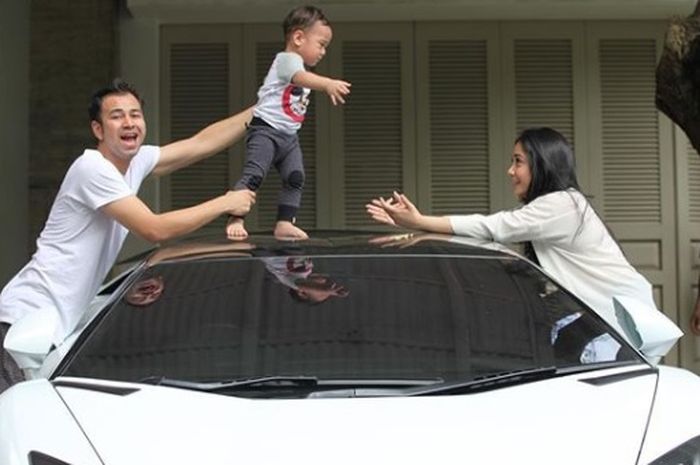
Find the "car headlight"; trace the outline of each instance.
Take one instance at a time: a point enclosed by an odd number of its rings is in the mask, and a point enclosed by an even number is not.
[[[29,465],[70,465],[68,463],[37,451],[31,451],[28,456],[29,460]]]
[[[673,449],[651,462],[649,465],[700,465],[700,436],[696,436]]]

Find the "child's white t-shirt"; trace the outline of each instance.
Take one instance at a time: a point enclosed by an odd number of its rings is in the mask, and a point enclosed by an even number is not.
[[[37,249],[29,262],[7,285],[0,295],[0,321],[12,324],[33,311],[58,311],[59,323],[54,334],[54,343],[58,344],[74,329],[114,263],[128,232],[126,228],[100,210],[106,204],[136,194],[144,178],[152,171],[159,159],[160,149],[154,146],[143,146],[132,160],[126,173],[122,175],[117,168],[97,151],[88,149],[72,163],[66,174],[52,207],[44,228],[37,241]]]
[[[258,101],[253,111],[254,116],[259,117],[276,129],[286,133],[293,134],[297,132],[304,120],[309,102],[310,89],[297,86],[290,81],[297,72],[305,70],[303,60],[299,54],[291,52],[281,52],[276,55],[262,86],[258,89]]]

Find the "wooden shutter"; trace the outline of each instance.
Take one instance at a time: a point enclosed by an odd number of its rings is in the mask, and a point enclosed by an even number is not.
[[[688,182],[688,195],[689,205],[688,216],[691,223],[700,223],[700,157],[690,143],[688,141],[686,150],[688,166],[687,174]]]
[[[573,69],[572,62],[572,41],[568,39],[515,39],[514,44],[514,57],[515,79],[516,133],[530,127],[549,126],[561,132],[571,144],[575,144],[574,135]]]
[[[688,141],[686,145],[687,165],[687,174],[688,190],[685,196],[688,203],[687,217],[686,224],[681,225],[686,232],[687,230],[691,242],[690,253],[690,266],[696,273],[692,273],[691,286],[693,299],[697,296],[698,291],[697,284],[697,273],[700,262],[700,156]],[[700,373],[700,346],[696,346],[693,355],[694,359],[698,365],[694,368]],[[684,221],[684,212],[680,210],[679,215],[680,221]],[[695,302],[691,299],[687,308],[692,311],[692,303]],[[680,250],[684,241],[679,241],[679,248]],[[681,290],[683,291],[688,288],[685,287]]]
[[[344,192],[345,226],[352,227],[372,224],[363,207],[369,199],[394,189],[403,190],[403,163],[401,42],[391,40],[343,41],[342,56],[343,78],[352,83],[352,92],[350,100],[344,108]]]
[[[490,209],[489,142],[489,97],[487,77],[487,44],[485,40],[431,40],[428,44],[429,102],[430,148],[430,185],[431,211],[436,214],[463,212],[478,213],[488,213]]]
[[[655,83],[656,41],[651,39],[602,39],[599,44],[601,97],[604,216],[609,222],[648,222],[659,223],[661,219],[661,183],[658,115],[654,105]]]
[[[599,171],[595,177],[597,205],[607,224],[614,233],[630,262],[651,282],[656,305],[673,320],[678,321],[678,279],[676,245],[678,234],[675,210],[674,152],[671,123],[663,119],[655,107],[655,72],[659,48],[663,37],[663,29],[648,23],[643,24],[610,22],[593,24],[589,29],[590,84],[595,93],[589,101],[591,112],[591,137]],[[666,357],[666,362],[675,363],[678,354],[677,347]]]
[[[224,43],[175,43],[170,45],[170,93],[169,97],[170,111],[170,139],[174,140],[189,137],[210,123],[226,117],[229,113],[228,58],[228,45]],[[210,199],[225,192],[229,185],[228,174],[228,158],[226,154],[220,154],[173,173],[170,178],[170,201],[172,209],[184,208]],[[207,227],[223,230],[225,219],[221,218]]]

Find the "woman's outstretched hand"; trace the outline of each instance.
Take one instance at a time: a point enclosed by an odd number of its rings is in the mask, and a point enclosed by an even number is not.
[[[387,199],[381,197],[373,199],[366,207],[367,212],[375,221],[393,226],[399,226],[409,228],[420,229],[420,219],[422,216],[420,212],[415,206],[405,195],[394,192],[391,198]]]

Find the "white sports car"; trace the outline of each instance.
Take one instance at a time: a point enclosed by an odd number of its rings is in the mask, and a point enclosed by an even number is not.
[[[13,324],[5,344],[31,378],[0,395],[0,465],[115,465],[275,463],[307,465],[350,464],[671,464],[700,464],[700,378],[690,372],[657,363],[680,336],[660,312],[643,311],[624,299],[617,301],[618,322],[607,322],[530,262],[504,247],[445,236],[350,236],[331,232],[303,242],[278,242],[266,237],[252,237],[246,242],[189,241],[156,250],[107,286],[86,314],[85,322],[61,347],[47,347],[49,317],[37,315]]]

